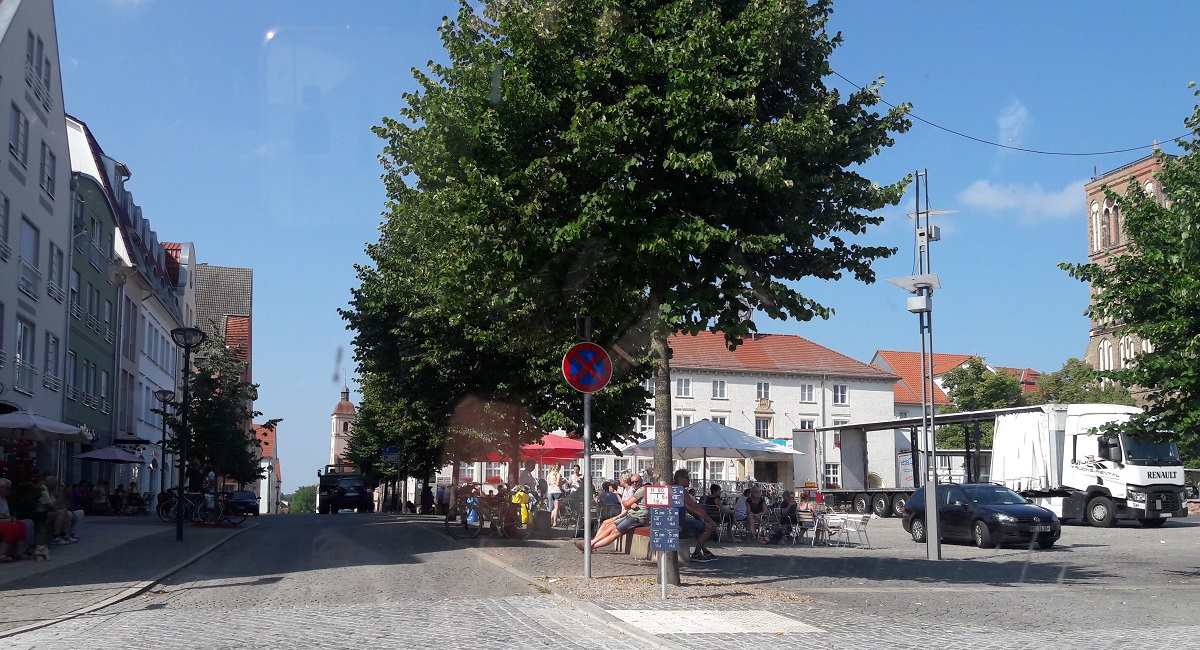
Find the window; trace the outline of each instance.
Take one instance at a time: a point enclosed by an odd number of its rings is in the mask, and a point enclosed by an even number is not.
[[[702,476],[702,461],[698,460],[688,460],[685,466],[691,478],[698,479]]]
[[[675,427],[676,429],[688,426],[692,423],[692,415],[676,415],[675,420]]]
[[[61,384],[58,371],[59,361],[59,338],[47,332],[45,338],[44,361],[43,369],[44,377],[43,381],[47,388],[57,391]]]
[[[1113,346],[1111,341],[1107,339],[1100,340],[1098,348],[1098,357],[1097,362],[1098,370],[1103,371],[1113,370]]]
[[[901,419],[909,417],[909,413],[905,410],[902,410],[897,412],[897,417]]]
[[[16,374],[15,389],[26,394],[33,394],[36,371],[35,358],[35,330],[33,324],[18,317],[16,331],[17,340],[16,351]]]
[[[848,385],[839,385],[835,384],[832,388],[833,396],[832,404],[839,405],[848,405]]]
[[[755,433],[758,438],[771,438],[771,418],[756,418],[755,423]]]
[[[676,397],[691,398],[691,380],[687,378],[680,378],[676,380]]]
[[[106,402],[109,394],[109,375],[108,371],[100,371],[99,384],[98,388],[99,390],[99,396],[103,402]]]
[[[726,399],[726,382],[723,380],[714,380],[712,383],[712,398],[717,399]]]
[[[598,488],[599,482],[604,479],[605,459],[601,458],[592,458],[590,461],[590,474],[594,487]]]
[[[824,467],[824,479],[826,488],[840,488],[840,464],[836,463],[826,463]]]
[[[770,382],[757,382],[757,399],[762,400],[766,399],[769,400],[770,398]]]
[[[619,478],[630,471],[630,459],[626,458],[614,458],[613,462],[614,470],[613,477]]]
[[[36,300],[41,281],[40,262],[40,232],[31,222],[22,218],[20,250],[21,264],[18,288],[27,295]]]
[[[11,107],[9,146],[10,152],[23,166],[27,166],[29,127],[29,121],[15,103]]]
[[[649,433],[653,433],[655,428],[655,417],[654,413],[649,413],[642,416],[638,419],[638,433],[644,434]]]
[[[655,381],[654,377],[649,377],[642,380],[641,385],[645,390],[652,394],[654,393],[655,387]]]
[[[8,244],[11,203],[8,197],[0,192],[0,258],[6,262],[12,252]]]
[[[708,470],[707,477],[709,481],[719,481],[726,480],[726,461],[720,460],[710,460],[708,463]]]
[[[475,481],[475,467],[474,463],[459,462],[459,472],[460,480],[464,479],[468,482]]]
[[[53,199],[55,192],[56,168],[57,160],[56,156],[47,144],[43,140],[41,148],[41,164],[39,177],[42,189]]]
[[[804,384],[799,387],[800,393],[799,401],[804,402],[815,402],[814,395],[814,386],[811,384]]]
[[[48,291],[54,296],[57,301],[61,302],[63,298],[64,262],[64,251],[51,242],[50,247],[49,279]]]
[[[714,416],[709,419],[716,424],[723,425],[727,425],[727,418],[724,416]]]
[[[64,375],[67,397],[73,400],[77,398],[77,385],[78,381],[77,372],[77,354],[73,351],[68,351],[66,358],[66,366],[64,370]]]
[[[798,429],[805,431],[811,431],[815,430],[815,420],[807,419],[803,419],[798,422]]]
[[[1135,353],[1134,343],[1132,337],[1128,335],[1124,335],[1120,340],[1119,344],[1120,364],[1120,368],[1124,369],[1129,367],[1132,359]]]
[[[501,469],[502,463],[496,462],[485,463],[485,480],[493,478],[501,479]]]
[[[649,479],[648,475],[653,465],[653,459],[649,458],[637,458],[637,473],[641,475],[648,483]]]

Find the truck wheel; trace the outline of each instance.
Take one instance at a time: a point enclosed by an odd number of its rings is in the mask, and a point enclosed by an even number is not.
[[[986,548],[992,545],[990,531],[986,523],[978,519],[973,526],[973,540],[979,548]]]
[[[855,494],[853,505],[854,512],[858,514],[865,514],[869,512],[871,507],[871,501],[867,494],[863,493]]]
[[[1143,518],[1138,520],[1141,525],[1148,528],[1156,528],[1161,526],[1166,523],[1166,518]]]
[[[892,509],[890,500],[886,494],[877,494],[872,499],[872,505],[871,509],[874,514],[879,517],[890,517],[892,514]]]
[[[911,521],[910,528],[911,536],[914,542],[921,543],[925,543],[926,539],[926,533],[925,522],[921,519],[915,518]]]
[[[1102,496],[1096,496],[1088,502],[1086,510],[1086,516],[1087,520],[1092,526],[1104,528],[1110,527],[1114,524],[1115,515],[1112,502],[1109,498]]]
[[[904,516],[904,510],[908,496],[906,493],[896,493],[891,500],[891,507],[893,515],[899,517]]]

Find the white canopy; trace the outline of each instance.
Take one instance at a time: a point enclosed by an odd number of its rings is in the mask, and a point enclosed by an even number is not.
[[[0,438],[7,439],[30,440],[42,442],[54,441],[75,442],[92,442],[94,435],[80,427],[70,425],[25,411],[16,411],[0,415]]]
[[[710,456],[736,458],[764,458],[795,455],[803,455],[803,452],[743,432],[739,430],[704,419],[690,425],[672,431],[672,455],[680,460],[703,458]],[[653,455],[656,441],[652,438],[637,444],[627,447],[622,452],[627,455]]]

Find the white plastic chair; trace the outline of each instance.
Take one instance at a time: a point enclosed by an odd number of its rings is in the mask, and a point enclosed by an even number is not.
[[[865,540],[867,548],[871,548],[869,538],[867,535],[867,526],[873,516],[871,514],[849,516],[845,518],[839,531],[839,539],[844,538],[846,544],[850,544],[850,534],[855,532],[858,536],[858,542],[861,546]]]

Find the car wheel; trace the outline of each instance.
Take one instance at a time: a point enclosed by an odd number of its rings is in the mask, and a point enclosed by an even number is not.
[[[1143,518],[1138,520],[1141,525],[1148,528],[1156,528],[1161,526],[1166,523],[1166,519],[1162,518]]]
[[[1110,527],[1114,524],[1115,515],[1112,502],[1109,498],[1102,496],[1097,496],[1088,502],[1086,509],[1086,517],[1088,521],[1092,526],[1104,528]]]
[[[891,506],[893,514],[898,517],[904,516],[904,510],[908,497],[908,495],[904,493],[896,493],[891,500]]]
[[[1038,546],[1042,549],[1047,549],[1052,548],[1055,544],[1057,540],[1053,539],[1047,539],[1045,540],[1038,540]]]
[[[980,548],[985,548],[992,546],[991,539],[991,533],[986,523],[981,520],[977,520],[973,526],[973,539],[976,545]]]
[[[867,494],[861,493],[854,496],[853,506],[854,512],[858,514],[865,514],[869,512],[871,507],[871,501]]]
[[[910,531],[913,541],[919,543],[925,543],[926,539],[926,530],[925,523],[922,519],[914,518],[910,525],[911,529]]]
[[[892,508],[891,503],[886,494],[878,494],[873,497],[872,502],[872,512],[879,517],[890,517],[892,514]]]

